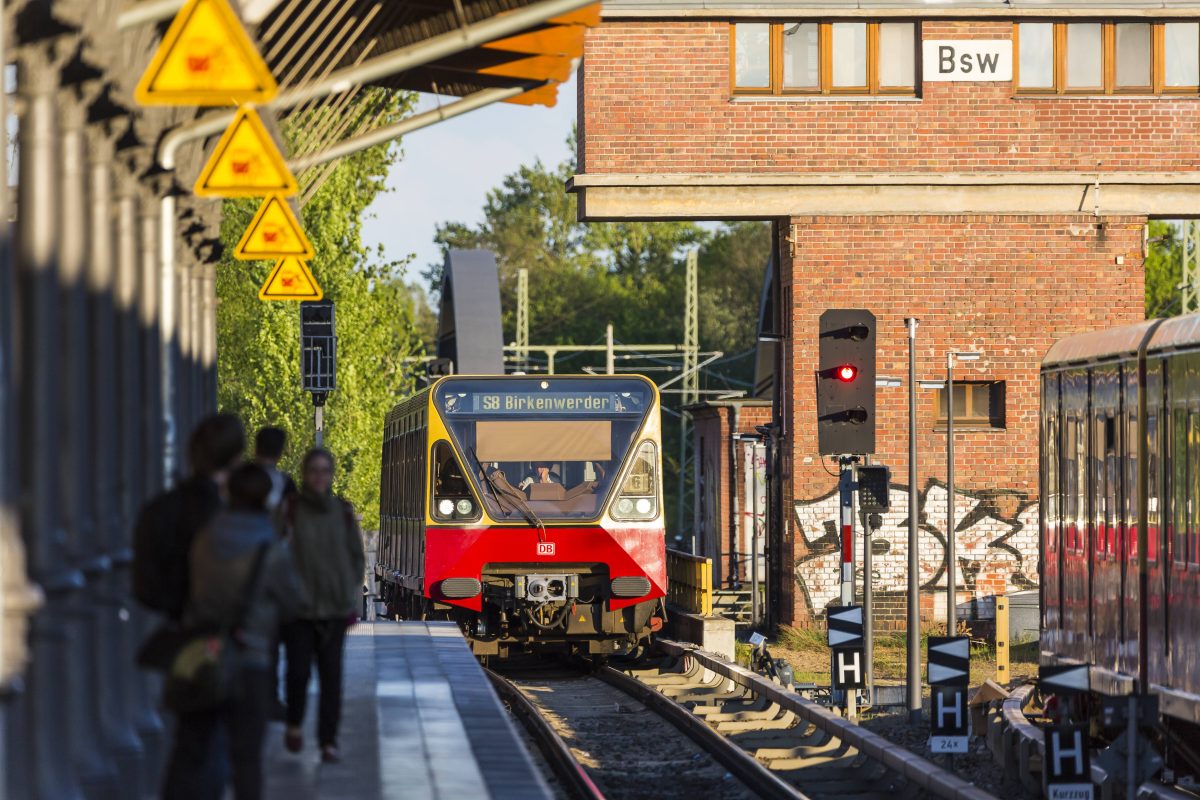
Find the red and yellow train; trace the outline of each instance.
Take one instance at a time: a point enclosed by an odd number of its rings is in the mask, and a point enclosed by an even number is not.
[[[649,381],[637,376],[448,376],[396,406],[386,417],[383,451],[380,538],[375,572],[390,614],[406,619],[449,618],[459,622],[477,654],[504,656],[511,647],[538,648],[548,646],[591,654],[628,653],[662,624],[666,579],[658,389]]]

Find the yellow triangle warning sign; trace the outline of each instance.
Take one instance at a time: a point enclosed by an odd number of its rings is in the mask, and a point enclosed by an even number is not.
[[[306,263],[292,256],[281,259],[276,263],[267,279],[261,287],[258,295],[260,300],[319,300],[323,298],[323,292],[316,282]]]
[[[226,197],[264,196],[274,194],[289,196],[297,192],[297,184],[282,155],[257,114],[252,107],[242,106],[222,136],[195,184],[194,191],[198,196]]]
[[[258,260],[291,256],[306,260],[314,257],[314,250],[287,201],[280,195],[271,195],[262,203],[242,237],[233,254],[237,260]]]
[[[269,69],[226,0],[188,0],[172,22],[135,90],[135,100],[141,105],[173,105],[226,106],[249,102],[264,103],[276,95],[278,87]]]

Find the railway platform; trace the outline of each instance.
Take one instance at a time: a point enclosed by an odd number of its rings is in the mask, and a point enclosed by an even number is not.
[[[375,798],[482,798],[534,800],[553,796],[502,704],[455,626],[449,622],[377,622],[354,625],[346,642],[345,695],[340,747],[343,760],[336,764],[321,764],[313,736],[316,699],[313,695],[304,727],[306,746],[301,754],[291,754],[282,747],[283,724],[271,724],[266,755],[266,796],[302,800],[371,800]]]

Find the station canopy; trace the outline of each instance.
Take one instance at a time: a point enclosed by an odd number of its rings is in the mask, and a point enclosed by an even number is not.
[[[341,70],[392,51],[410,47],[522,9],[547,5],[545,0],[335,0],[282,0],[267,10],[261,2],[247,4],[247,16],[262,15],[258,30],[262,51],[276,76],[286,85],[292,76]],[[473,47],[373,82],[372,86],[462,97],[488,89],[529,86],[531,90],[508,99],[506,103],[555,105],[558,84],[567,80],[583,51],[585,28],[600,23],[600,6],[598,2],[562,14],[508,36]]]

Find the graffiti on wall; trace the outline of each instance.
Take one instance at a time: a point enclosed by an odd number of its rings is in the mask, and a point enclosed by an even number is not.
[[[991,604],[985,598],[1010,590],[1036,587],[1038,554],[1038,505],[1024,493],[1005,490],[971,492],[958,490],[955,495],[956,560],[959,591],[983,601],[985,617]],[[797,532],[808,552],[797,558],[794,577],[811,613],[818,614],[839,598],[841,563],[838,496],[836,490],[825,497],[794,503]],[[890,510],[882,515],[882,525],[871,534],[873,589],[879,593],[905,593],[907,585],[908,555],[908,486],[893,484],[889,490]],[[945,526],[948,494],[943,483],[932,480],[918,495],[920,572],[921,589],[945,591],[947,563]],[[856,586],[863,586],[862,550],[868,515],[860,512],[856,525],[855,559],[857,566]]]

